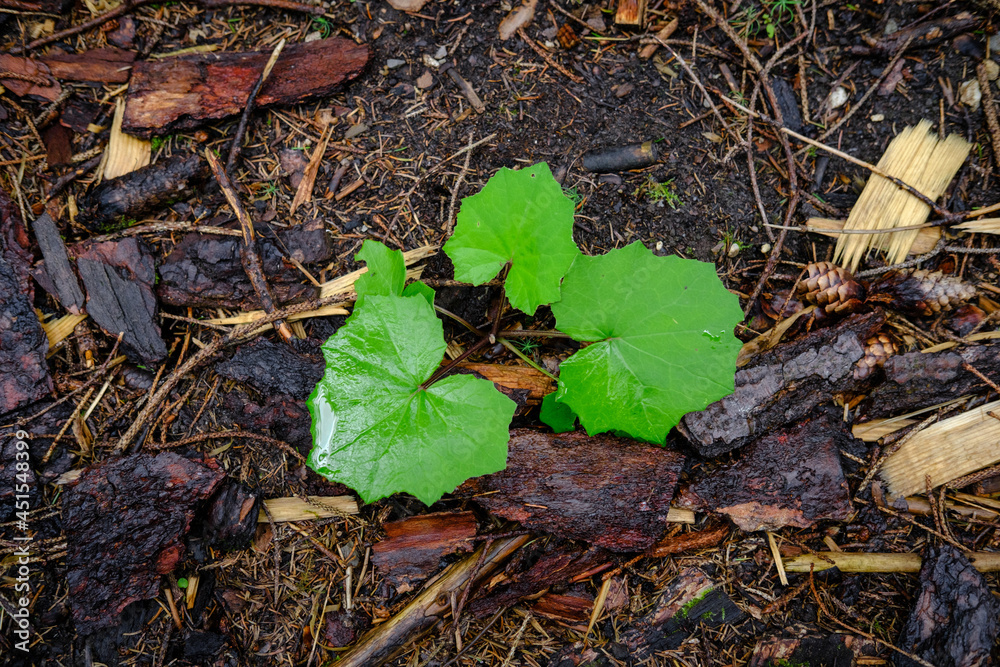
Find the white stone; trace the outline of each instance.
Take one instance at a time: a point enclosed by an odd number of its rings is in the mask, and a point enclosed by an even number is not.
[[[982,92],[979,83],[977,79],[970,79],[959,85],[959,98],[962,104],[966,105],[973,113],[979,109],[982,97]]]

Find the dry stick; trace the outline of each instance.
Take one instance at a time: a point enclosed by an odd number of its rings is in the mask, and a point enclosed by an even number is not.
[[[156,411],[157,406],[163,401],[182,378],[230,344],[242,338],[262,333],[267,325],[287,317],[334,303],[339,299],[339,294],[327,297],[293,305],[275,312],[266,314],[250,323],[234,328],[227,334],[216,339],[195,353],[183,365],[171,372],[142,409],[131,426],[121,438],[115,447],[115,452],[119,453],[125,450]]]
[[[994,160],[1000,166],[1000,122],[997,117],[997,111],[989,79],[985,68],[985,64],[981,63],[977,68],[976,72],[982,94],[982,106],[991,138],[991,142],[994,153]]]
[[[725,130],[730,131],[732,130],[714,103],[705,87],[685,60],[667,44],[664,40],[657,37],[656,41],[662,45],[668,51],[669,51],[687,73],[709,103],[712,113],[718,118]]]
[[[181,447],[211,440],[234,438],[241,438],[280,448],[287,453],[303,462],[306,458],[289,444],[275,438],[243,430],[230,430],[218,432],[198,434],[172,442],[160,442],[147,445],[147,449],[160,450]]]
[[[15,47],[9,51],[13,54],[19,54],[54,42],[63,40],[101,25],[129,13],[142,6],[159,2],[161,0],[127,0],[116,8],[76,26],[59,31],[47,36],[35,40],[23,47]],[[195,4],[200,4],[206,8],[217,8],[243,4],[261,6],[290,11],[295,11],[315,15],[321,15],[326,12],[322,6],[311,6],[288,0],[195,0]]]
[[[472,150],[466,152],[464,163],[455,183],[449,205],[448,215],[445,222],[446,226],[444,231],[446,235],[450,234],[453,227],[455,216],[455,206],[459,191],[462,183],[469,170],[469,166]],[[470,132],[468,143],[471,147],[474,132]]]
[[[225,172],[230,173],[241,150],[242,140],[247,128],[249,118],[254,109],[256,99],[263,85],[269,76],[285,45],[286,41],[283,37],[277,44],[250,93],[233,138],[226,164]]]
[[[205,154],[214,175],[228,202],[236,215],[243,233],[243,243],[241,247],[241,258],[243,267],[252,284],[264,310],[269,314],[275,312],[274,299],[264,276],[261,262],[256,246],[256,238],[253,224],[218,159],[210,149],[206,148]],[[294,335],[287,323],[280,319],[273,325],[286,343],[290,342]]]
[[[585,83],[583,79],[569,71],[536,43],[525,33],[523,28],[519,28],[516,33],[541,57],[550,65],[572,81],[579,84]]]

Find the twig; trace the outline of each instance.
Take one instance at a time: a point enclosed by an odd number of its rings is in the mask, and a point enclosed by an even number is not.
[[[230,173],[241,150],[242,140],[247,128],[249,118],[254,109],[256,99],[263,85],[269,76],[285,45],[286,41],[283,37],[277,44],[250,93],[233,138],[226,164],[226,174]]]
[[[243,267],[252,284],[265,312],[269,314],[275,312],[274,300],[263,273],[263,268],[256,247],[256,238],[253,224],[241,202],[221,164],[210,148],[206,148],[205,154],[214,175],[227,200],[234,212],[241,226],[244,241],[241,247],[241,258]],[[291,341],[294,335],[289,326],[283,320],[279,319],[274,322],[274,326],[286,343]]]
[[[277,447],[301,461],[305,461],[306,457],[293,448],[290,444],[272,437],[243,430],[231,430],[218,432],[198,434],[172,442],[160,442],[147,445],[147,449],[156,450],[168,449],[186,446],[210,440],[233,438],[239,438],[256,441],[260,443]]]
[[[449,205],[448,215],[445,224],[444,234],[447,235],[451,233],[455,219],[455,206],[459,191],[462,183],[469,170],[469,166],[472,150],[467,150],[462,169],[457,178],[454,185]],[[468,142],[471,147],[474,132],[470,132]]]
[[[104,24],[147,4],[153,4],[161,0],[127,0],[118,7],[78,25],[35,40],[23,47],[14,47],[9,53],[18,54],[41,47],[54,42],[60,41]],[[311,6],[288,0],[196,0],[196,4],[200,4],[206,8],[217,8],[243,4],[261,6],[290,11],[295,11],[319,16],[325,13],[325,9],[321,6]]]
[[[550,65],[572,81],[579,84],[585,83],[583,79],[569,71],[536,43],[525,33],[523,28],[518,28],[517,33],[532,49]]]
[[[732,130],[714,103],[710,95],[700,80],[685,60],[666,43],[666,41],[657,37],[655,40],[671,53],[702,93],[705,99],[709,103],[712,113],[718,118],[725,130],[730,131]]]
[[[998,122],[996,105],[994,99],[990,82],[985,67],[985,63],[981,63],[976,70],[977,76],[982,94],[982,106],[991,138],[991,142],[994,153],[994,161],[1000,166],[1000,122]]]

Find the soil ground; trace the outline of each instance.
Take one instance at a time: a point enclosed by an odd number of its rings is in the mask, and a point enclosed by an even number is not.
[[[758,123],[749,153],[767,220],[761,218],[744,147],[747,119],[712,96],[729,129],[714,116],[698,87],[673,55],[660,48],[650,60],[638,58],[649,32],[615,26],[612,0],[563,3],[576,20],[542,2],[526,33],[580,82],[550,66],[520,35],[501,42],[496,28],[511,7],[499,2],[431,1],[415,14],[400,12],[383,2],[333,1],[322,19],[248,5],[210,9],[177,2],[137,9],[139,43],[155,55],[206,44],[221,50],[270,50],[279,39],[342,36],[370,45],[372,57],[364,73],[332,97],[255,112],[235,176],[256,220],[278,229],[319,218],[333,238],[334,258],[308,268],[320,282],[358,268],[352,257],[369,237],[404,250],[445,241],[458,200],[477,191],[495,171],[546,161],[578,203],[575,239],[589,255],[640,241],[656,252],[714,262],[729,288],[747,298],[754,290],[778,234],[791,195],[786,162],[777,134]],[[874,164],[898,131],[926,117],[943,133],[958,133],[975,146],[943,202],[948,211],[962,211],[1000,201],[991,140],[983,113],[957,101],[992,33],[992,15],[981,6],[956,1],[943,6],[896,1],[778,3],[716,3],[763,63],[815,20],[814,38],[800,42],[772,68],[803,117],[801,133],[816,137],[850,111],[858,110],[825,143]],[[201,629],[221,632],[230,643],[210,659],[184,657],[190,629],[176,631],[163,598],[125,613],[121,629],[84,640],[69,621],[58,486],[45,485],[45,511],[32,516],[43,548],[34,626],[39,638],[26,661],[5,648],[7,664],[248,665],[332,664],[339,652],[324,634],[314,643],[319,608],[343,602],[346,568],[317,550],[315,540],[362,556],[382,535],[382,523],[430,511],[477,509],[484,530],[506,528],[467,501],[446,499],[430,508],[401,495],[364,507],[359,516],[261,528],[251,548],[209,557],[218,596]],[[763,615],[759,613],[791,588],[780,585],[766,535],[732,529],[721,546],[667,558],[622,559],[625,603],[600,617],[588,639],[598,649],[616,639],[683,567],[698,565],[717,578],[738,606],[758,612],[739,626],[700,627],[675,650],[659,652],[648,665],[748,665],[756,643],[804,622],[834,633],[845,629],[820,612],[819,599],[841,620],[888,643],[897,641],[920,585],[916,575],[827,575]],[[460,651],[452,634],[434,631],[408,645],[391,665],[546,665],[557,650],[584,638],[587,625],[532,616],[520,603],[491,618],[462,617]],[[730,39],[692,2],[656,2],[650,4],[650,25],[680,18],[670,43],[708,89],[728,91],[725,64],[745,104],[758,80]],[[824,538],[860,550],[916,552],[932,540],[930,517],[908,523],[860,504],[853,521],[778,531],[778,544],[798,550],[826,550]],[[13,104],[37,116],[46,105],[7,93],[0,100],[0,181],[32,219],[58,170],[38,167],[43,152]],[[293,456],[268,444],[202,442],[230,474],[269,497],[350,492],[317,477]],[[226,428],[264,410],[268,397],[216,375],[211,363],[176,389],[185,403],[164,433],[170,440],[184,437],[197,413],[200,430]],[[868,174],[862,168],[808,149],[797,157],[798,187],[809,194],[789,219],[796,226],[812,215],[845,218]],[[126,429],[149,385],[115,382],[87,421],[98,445],[86,454],[64,443],[57,452],[64,469],[47,471],[46,480],[111,456],[110,443]],[[911,23],[954,15],[970,10],[981,19],[969,36],[974,48],[953,38],[907,51],[899,71],[885,73],[893,54],[853,55],[849,49]],[[450,286],[451,264],[441,252],[429,260],[423,277],[441,281],[439,303],[476,324],[487,320],[488,289]],[[791,230],[765,293],[791,286],[804,263],[832,257],[832,239]],[[585,151],[653,141],[661,159],[649,168],[599,175],[582,169]],[[397,594],[371,566],[353,592],[359,616],[380,624],[400,610],[413,594]],[[334,124],[312,199],[291,215],[290,150],[311,156],[327,121]],[[234,119],[154,139],[155,159],[211,147],[225,152],[236,125]],[[199,194],[136,221],[191,221],[229,215],[219,189],[210,183]],[[49,359],[59,395],[78,387],[86,371],[74,336]],[[995,257],[945,253],[930,261],[974,281],[997,284]],[[948,518],[957,540],[983,551],[1000,547],[999,525]],[[118,85],[76,84],[75,97],[101,106],[96,125],[109,125]],[[67,243],[91,234],[67,221],[68,194],[80,199],[96,178],[90,170],[55,201]],[[163,319],[164,340],[176,347],[163,372],[172,371],[185,335],[210,340],[211,330],[182,321]],[[427,58],[452,61],[486,105],[482,114]],[[4,21],[3,46],[12,47],[49,18],[16,14]],[[55,45],[70,53],[105,46],[108,30],[94,29]],[[341,200],[323,195],[341,159],[353,161],[342,183],[364,182]],[[319,344],[344,321],[337,316],[306,321],[307,340]],[[143,234],[158,262],[171,253],[181,233]],[[70,413],[68,404],[34,426],[37,434],[57,434]],[[269,432],[301,448],[303,426],[285,421]],[[108,131],[75,135],[75,154],[104,145]],[[844,74],[847,104],[824,112],[824,101]],[[558,45],[554,29],[567,24],[583,41],[568,49]],[[164,581],[169,590],[200,566],[190,558]],[[597,595],[600,576],[558,591]],[[463,154],[428,172],[465,146],[488,137],[463,167]],[[218,310],[161,307],[181,317],[211,317]],[[955,242],[975,248],[992,246],[987,235],[962,236]],[[63,314],[40,289],[36,305],[45,314]],[[881,645],[867,664],[887,664],[894,652]],[[677,532],[722,525],[716,517],[699,515],[697,524]],[[102,360],[114,342],[94,327]],[[68,20],[76,24],[91,14],[79,3]],[[848,478],[853,491],[866,473],[863,465]],[[862,103],[865,92],[887,78],[891,81]],[[416,81],[429,72],[434,85],[420,90]],[[555,549],[559,538],[541,535],[538,542]],[[456,342],[467,342],[458,328],[446,327]],[[4,578],[0,592],[11,595],[12,579]],[[988,577],[995,596],[1000,589],[994,573]],[[749,340],[756,320],[738,335]],[[538,424],[530,412],[518,424]]]

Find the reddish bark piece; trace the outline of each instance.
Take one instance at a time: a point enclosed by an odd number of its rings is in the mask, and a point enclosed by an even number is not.
[[[549,663],[550,667],[608,667],[622,663],[609,660],[606,653],[623,662],[629,658],[628,664],[640,664],[659,651],[677,649],[697,625],[702,624],[710,628],[726,624],[734,625],[743,622],[747,617],[711,578],[698,568],[685,568],[669,583],[650,612],[620,631],[620,642],[612,643],[598,651],[584,646],[582,642],[563,648],[553,656]]]
[[[387,539],[375,543],[372,548],[372,562],[400,594],[414,589],[416,585],[440,569],[440,560],[443,556],[457,552],[471,552],[474,545],[470,539],[476,535],[478,523],[473,512],[444,512],[411,517],[406,519],[385,524]]]
[[[82,204],[78,221],[95,231],[108,231],[108,227],[120,228],[124,224],[135,224],[131,219],[143,213],[166,205],[172,201],[185,198],[201,185],[208,172],[206,163],[198,154],[183,156],[175,156],[161,160],[114,179],[104,182],[87,195]]]
[[[861,413],[868,419],[898,415],[920,408],[952,400],[965,394],[981,392],[988,389],[988,385],[978,376],[966,368],[963,363],[969,364],[988,378],[1000,378],[1000,342],[986,342],[976,345],[930,354],[915,352],[889,358],[884,365],[886,381],[876,387],[860,405]]]
[[[1000,604],[991,592],[986,580],[960,551],[949,545],[929,548],[920,571],[921,590],[909,619],[904,627],[898,646],[939,667],[976,667],[990,663],[990,651],[1000,631]],[[918,663],[903,656],[894,656],[896,667],[915,667]]]
[[[153,455],[142,453],[110,460],[87,468],[78,480],[66,486],[62,499],[62,513],[68,548],[66,559],[70,606],[77,631],[84,635],[115,624],[121,611],[133,602],[153,597],[158,593],[161,575],[171,572],[185,555],[184,539],[199,504],[210,496],[224,476],[222,471],[184,458],[171,451]]]
[[[144,61],[134,64],[122,126],[124,132],[145,137],[196,127],[206,120],[224,118],[241,112],[263,68],[270,56],[270,52],[245,52],[186,55],[157,61]],[[359,75],[367,63],[369,55],[368,47],[339,37],[286,46],[256,99],[257,106],[298,103],[317,96],[329,95],[342,83]]]
[[[588,436],[584,433],[549,434],[529,429],[515,429],[511,431],[507,468],[501,472],[469,480],[455,493],[470,496],[494,514],[561,536],[584,540],[614,551],[640,551],[652,545],[664,532],[669,508],[685,457],[673,450],[608,435]]]
[[[54,102],[62,92],[60,84],[52,77],[48,68],[43,64],[33,60],[18,57],[4,53],[0,53],[0,72],[8,72],[31,78],[29,79],[4,78],[0,75],[0,84],[21,98],[28,95]]]
[[[675,536],[665,538],[647,550],[646,555],[650,557],[664,557],[669,555],[713,547],[722,542],[729,533],[729,528],[724,526],[719,528],[679,534]]]
[[[743,531],[772,530],[789,525],[806,527],[821,519],[845,520],[852,510],[847,483],[840,463],[839,448],[847,446],[852,437],[843,422],[824,414],[797,425],[766,436],[745,447],[738,455],[736,462],[713,471],[692,483],[678,495],[677,504],[692,509],[713,511],[729,516]]]
[[[789,627],[777,637],[769,637],[759,642],[755,647],[748,667],[769,667],[776,665],[854,665],[859,656],[874,656],[877,646],[873,641],[865,638],[842,634],[828,634],[811,625],[797,624]]]
[[[326,613],[322,633],[322,638],[327,645],[339,648],[348,646],[354,642],[360,634],[366,631],[371,625],[369,616],[358,608],[354,611],[337,610]]]
[[[870,379],[854,379],[853,373],[856,362],[864,356],[865,342],[879,329],[885,318],[881,311],[860,315],[853,315],[832,327],[824,328],[758,355],[750,366],[737,371],[734,393],[710,405],[704,410],[686,415],[678,427],[703,457],[713,457],[742,446],[761,435],[795,422],[811,414],[817,406],[831,401],[833,395],[844,392],[854,392],[867,388]]]
[[[33,293],[29,275],[31,256],[26,251],[27,235],[14,205],[4,191],[0,189],[0,296],[0,338],[0,415],[41,399],[52,389],[52,381],[49,374],[45,356],[48,349],[48,341],[32,306]]]
[[[54,77],[62,80],[113,83],[125,83],[129,81],[132,66],[137,55],[134,51],[128,51],[112,47],[108,47],[77,53],[57,53],[44,56],[39,60],[47,66]]]
[[[165,303],[178,306],[209,307],[219,306],[249,310],[260,309],[260,302],[243,268],[240,257],[241,239],[227,236],[189,234],[176,246],[160,267],[161,282],[158,288],[159,296]],[[271,240],[272,233],[264,223],[255,225],[258,235],[258,250],[265,274],[276,301],[286,304],[311,298],[316,295],[316,288],[304,282],[301,272],[290,263],[283,261],[284,248],[297,260],[305,264],[323,261],[331,256],[332,251],[320,219],[281,232],[279,236],[283,246]]]
[[[134,237],[121,240],[97,243],[85,242],[76,246],[77,267],[87,293],[87,312],[107,334],[117,337],[119,333],[124,332],[123,341],[126,351],[130,351],[146,362],[154,363],[163,359],[168,353],[154,318],[156,313],[156,301],[153,291],[155,272],[153,259]]]
[[[73,136],[71,131],[63,125],[56,123],[46,128],[42,133],[42,137],[46,147],[48,164],[51,166],[58,166],[68,164],[71,160],[73,152],[72,147]]]
[[[586,594],[563,594],[547,593],[531,606],[533,613],[553,620],[576,624],[585,623],[589,620],[594,604],[594,596]]]
[[[29,12],[52,13],[59,14],[65,11],[73,4],[73,0],[40,0],[36,1],[24,0],[0,0],[0,8]]]

